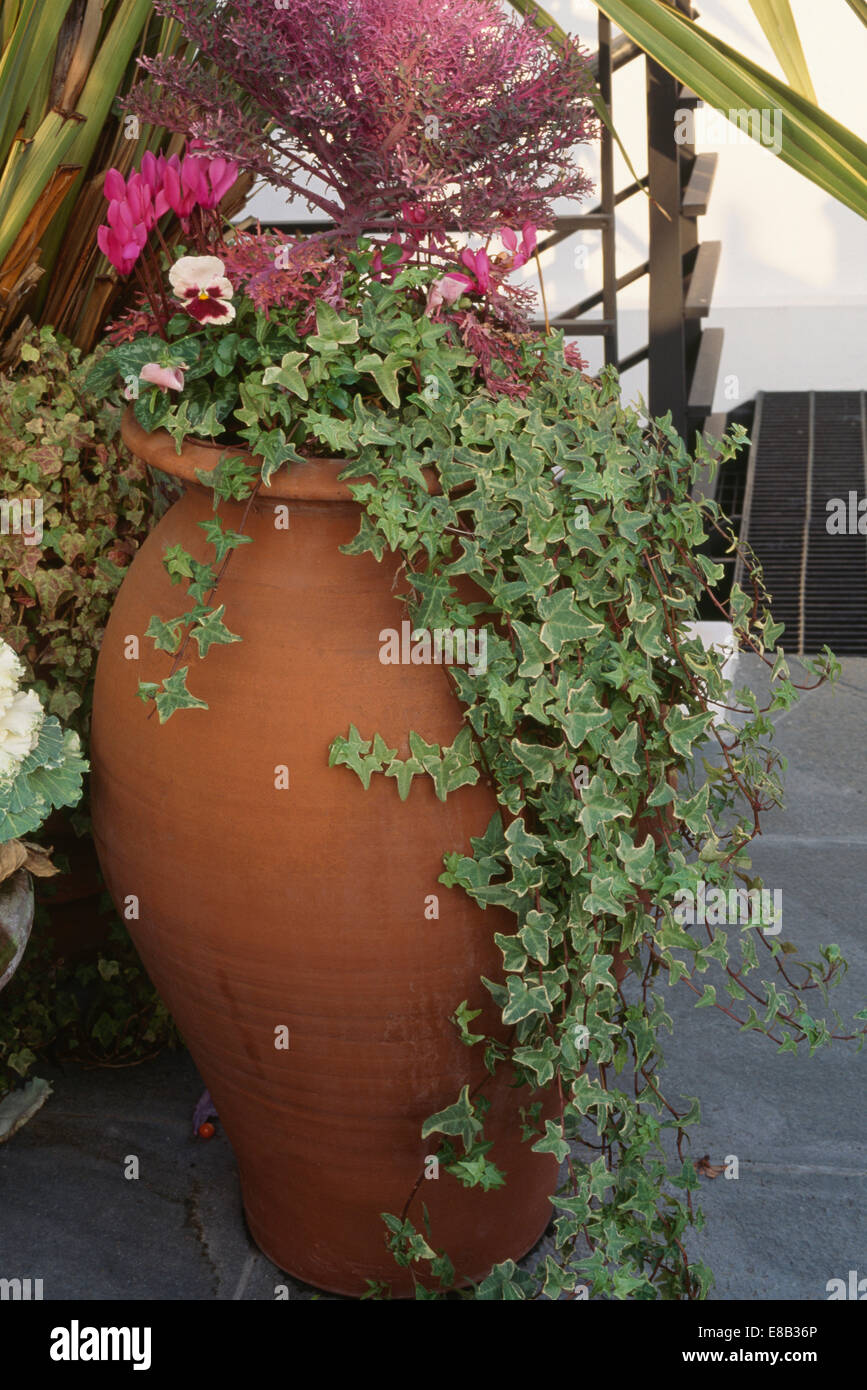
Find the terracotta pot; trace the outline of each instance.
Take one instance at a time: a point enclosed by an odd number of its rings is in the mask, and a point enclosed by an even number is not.
[[[411,1293],[410,1275],[398,1269],[384,1243],[383,1212],[400,1213],[417,1187],[409,1214],[422,1229],[421,1202],[430,1213],[432,1244],[448,1251],[462,1277],[480,1279],[495,1262],[530,1250],[551,1218],[557,1163],[520,1142],[519,1112],[534,1096],[508,1087],[508,1074],[486,1082],[492,1157],[507,1174],[506,1188],[485,1194],[447,1176],[421,1177],[438,1137],[420,1140],[421,1122],[488,1077],[479,1048],[464,1048],[448,1018],[462,999],[484,1011],[473,1027],[504,1037],[499,1015],[478,977],[503,978],[493,932],[515,930],[511,914],[477,907],[462,891],[438,883],[444,850],[470,851],[470,836],[483,833],[497,803],[483,782],[438,800],[428,779],[416,778],[404,803],[392,779],[375,776],[367,792],[351,769],[328,766],[328,745],[354,723],[365,738],[379,732],[401,757],[409,756],[408,729],[446,746],[462,726],[460,709],[441,668],[380,664],[380,630],[399,627],[404,613],[394,596],[397,560],[339,553],[357,531],[360,509],[337,476],[344,463],[319,460],[278,475],[251,508],[245,529],[254,541],[235,550],[218,591],[228,626],[243,642],[212,647],[203,663],[189,650],[189,689],[211,708],[178,712],[163,726],[135,696],[139,680],[161,680],[172,664],[143,634],[152,614],[171,619],[186,607],[185,590],[172,585],[161,562],[166,548],[179,544],[203,562],[213,557],[198,523],[212,519],[212,495],[195,482],[194,468],[213,468],[221,451],[194,444],[179,457],[165,431],[148,435],[127,415],[123,438],[135,454],[189,485],[137,554],[118,594],[98,662],[91,743],[93,824],[104,876],[147,969],[172,1012],[210,1092],[238,1160],[245,1211],[254,1240],[280,1268],[321,1288],[355,1296],[366,1291],[366,1280],[387,1280],[397,1294]],[[225,524],[238,529],[246,504],[220,505]],[[131,635],[139,638],[141,659],[126,659]],[[288,506],[289,529],[279,529],[277,506]],[[289,1049],[274,1046],[280,1028],[288,1027]],[[138,921],[123,913],[131,896],[138,901]],[[281,767],[288,768],[289,790],[278,788]]]

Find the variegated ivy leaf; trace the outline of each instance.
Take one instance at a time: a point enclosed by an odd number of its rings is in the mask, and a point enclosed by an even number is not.
[[[470,1031],[468,1025],[482,1013],[481,1009],[473,1010],[469,1009],[468,1001],[464,1000],[457,1008],[452,1016],[452,1020],[457,1028],[462,1042],[469,1047],[484,1040],[484,1034],[477,1034]]]
[[[144,700],[154,699],[160,723],[165,723],[178,709],[208,709],[207,703],[194,696],[188,691],[186,684],[189,668],[184,666],[160,683],[140,683],[137,693]]]
[[[535,984],[528,986],[524,981],[510,973],[507,977],[507,1002],[502,1012],[503,1022],[507,1025],[515,1024],[526,1018],[549,1015],[553,1007],[547,991],[542,985]]]
[[[340,456],[352,447],[353,437],[348,423],[334,416],[314,411],[308,411],[306,419],[310,435],[314,436],[327,446],[336,456]]]
[[[435,1132],[460,1137],[466,1153],[470,1151],[474,1141],[483,1128],[469,1095],[469,1087],[465,1085],[461,1090],[458,1100],[443,1110],[429,1117],[423,1124],[421,1130],[421,1137],[425,1139]]]
[[[555,771],[554,755],[556,751],[541,745],[522,743],[517,739],[513,739],[511,745],[512,751],[519,760],[528,770],[531,776],[533,784],[538,785],[552,782]]]
[[[520,936],[494,933],[494,941],[501,951],[503,956],[503,967],[506,972],[515,972],[519,973],[523,971],[527,962],[527,952],[522,943]]]
[[[597,874],[591,878],[591,892],[584,898],[583,905],[586,911],[594,916],[603,917],[610,916],[621,917],[626,914],[627,908],[625,904],[615,893],[618,888],[626,888],[625,883],[619,883],[614,874],[604,876]]]
[[[640,846],[633,844],[632,837],[622,830],[616,848],[616,852],[623,865],[625,875],[631,883],[643,884],[646,880],[648,872],[653,863],[656,853],[656,847],[652,836],[648,833]]]
[[[372,774],[376,770],[367,759],[372,742],[362,738],[359,731],[354,724],[350,724],[349,738],[336,736],[329,748],[329,766],[345,765],[357,773],[365,789],[369,787]]]
[[[633,777],[639,776],[641,771],[637,756],[638,744],[638,724],[633,720],[627,726],[621,735],[610,743],[607,753],[609,764],[614,772],[622,776]]]
[[[573,748],[580,750],[591,732],[605,727],[611,720],[611,712],[603,707],[598,699],[593,693],[590,681],[585,679],[570,695],[568,711],[561,721],[564,732]]]
[[[558,656],[564,644],[585,642],[598,636],[603,630],[602,623],[594,621],[578,610],[575,604],[576,595],[574,589],[561,590],[538,602],[539,611],[544,620],[539,635],[542,642],[554,656]]]
[[[359,340],[358,320],[354,317],[342,317],[329,303],[319,300],[316,305],[316,320],[317,332],[306,339],[307,346],[319,353],[335,353],[341,345],[348,345]]]
[[[219,566],[232,549],[244,544],[251,543],[252,537],[223,527],[222,521],[216,517],[210,520],[198,523],[199,527],[204,530],[207,541],[215,547],[215,556],[216,562]]]
[[[546,1131],[545,1136],[532,1145],[532,1152],[542,1154],[546,1153],[553,1154],[559,1163],[563,1162],[570,1153],[570,1146],[563,1136],[562,1127],[548,1118],[545,1122]]]
[[[179,543],[171,547],[167,547],[162,562],[173,584],[180,583],[182,578],[192,578],[193,572],[193,558]]]
[[[183,614],[177,618],[163,621],[153,615],[145,631],[145,636],[152,639],[156,648],[172,654],[176,653],[180,645],[182,637],[182,630],[186,620]]]
[[[676,705],[669,712],[664,721],[664,725],[669,734],[672,749],[679,757],[688,758],[691,754],[692,746],[704,733],[713,717],[713,710],[704,710],[692,715],[687,715]]]
[[[581,799],[581,810],[578,818],[588,837],[592,839],[603,825],[619,818],[630,819],[630,810],[620,799],[606,790],[603,778],[598,775],[591,778],[587,787],[583,789]]]
[[[230,644],[241,640],[240,636],[229,631],[222,619],[224,613],[225,605],[221,605],[197,619],[191,631],[191,636],[198,646],[200,658],[204,658],[213,644]]]
[[[401,800],[405,801],[408,797],[412,781],[415,776],[423,774],[425,770],[416,758],[411,757],[407,759],[394,758],[385,769],[385,776],[395,778]]]
[[[382,772],[396,780],[401,799],[406,801],[414,776],[426,774],[432,779],[437,797],[444,802],[448,794],[463,786],[474,784],[478,779],[479,773],[473,762],[472,738],[469,728],[462,729],[451,745],[441,750],[438,743],[429,744],[415,731],[410,732],[409,741],[412,754],[407,760],[395,757],[396,750],[387,748],[380,735],[376,734],[371,752],[369,740],[363,740],[354,725],[350,727],[350,739],[337,738],[332,742],[328,764],[344,763],[357,772],[367,790],[373,772]]]
[[[545,1086],[552,1080],[559,1057],[559,1050],[553,1038],[546,1035],[536,1047],[527,1046],[516,1048],[514,1054],[515,1061],[534,1073],[538,1086]]]
[[[279,385],[290,391],[303,400],[308,400],[308,391],[306,382],[298,369],[299,365],[307,358],[308,354],[303,352],[289,351],[282,356],[280,366],[266,368],[263,374],[262,383],[265,387],[275,384]]]
[[[477,1141],[464,1158],[456,1158],[444,1164],[444,1171],[459,1180],[465,1188],[479,1187],[484,1191],[490,1191],[505,1186],[505,1175],[486,1155],[493,1146],[493,1141]]]
[[[544,843],[539,837],[527,833],[523,820],[519,818],[511,822],[504,835],[508,845],[505,853],[511,864],[517,866],[527,862],[532,862],[537,854],[544,850]]]
[[[551,913],[534,910],[528,912],[526,921],[519,931],[518,935],[521,942],[530,956],[544,966],[548,965],[551,937],[554,926],[554,919]]]

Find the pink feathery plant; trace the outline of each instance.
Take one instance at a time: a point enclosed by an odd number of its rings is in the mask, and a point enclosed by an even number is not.
[[[293,0],[286,5],[253,0],[153,0],[158,14],[175,19],[206,65],[163,56],[140,60],[153,79],[137,85],[125,104],[130,111],[192,137],[217,160],[231,161],[302,198],[352,236],[365,228],[399,231],[410,245],[438,246],[449,228],[485,235],[499,226],[544,225],[551,217],[554,197],[581,198],[590,184],[574,163],[574,148],[599,132],[589,93],[592,81],[584,53],[575,41],[556,53],[533,24],[504,12],[494,0]]]

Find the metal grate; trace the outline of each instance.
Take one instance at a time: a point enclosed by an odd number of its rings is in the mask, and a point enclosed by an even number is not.
[[[867,496],[867,392],[772,392],[757,394],[740,539],[749,543],[761,562],[775,620],[786,624],[782,644],[793,654],[814,654],[827,643],[836,655],[867,655],[867,535],[858,532],[859,521],[867,531],[867,511],[856,510]],[[846,532],[830,534],[828,502],[838,498],[845,504]],[[743,565],[737,562],[734,580],[744,585]]]

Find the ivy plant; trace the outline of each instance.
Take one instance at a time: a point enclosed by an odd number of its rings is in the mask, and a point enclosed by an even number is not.
[[[11,525],[0,530],[0,631],[24,661],[27,677],[48,710],[87,740],[97,651],[113,601],[126,570],[160,507],[149,486],[146,468],[123,447],[119,434],[122,399],[110,386],[93,394],[84,381],[104,350],[83,362],[79,351],[46,327],[26,334],[21,348],[22,366],[14,373],[0,373],[0,493],[12,507],[39,508],[40,526],[31,536]]]
[[[553,1199],[556,1253],[526,1271],[507,1261],[465,1295],[486,1299],[593,1297],[645,1299],[704,1297],[712,1275],[686,1257],[684,1235],[703,1219],[695,1201],[699,1178],[684,1141],[701,1116],[697,1100],[678,1110],[660,1088],[661,1034],[672,1027],[665,988],[676,983],[744,1029],[763,1033],[779,1051],[815,1050],[838,1036],[863,1041],[865,1011],[853,1026],[818,1016],[810,1000],[840,978],[844,966],[838,946],[823,946],[813,962],[761,925],[685,927],[674,908],[679,894],[704,884],[760,890],[748,853],[765,810],[782,802],[782,759],[773,746],[773,717],[798,695],[755,565],[749,593],[734,585],[726,610],[741,650],[757,654],[771,670],[771,699],[762,709],[750,688],[729,691],[721,661],[687,630],[723,573],[701,550],[713,527],[736,542],[717,504],[693,499],[691,485],[711,460],[700,438],[692,456],[668,419],[652,421],[622,403],[615,372],[594,383],[566,367],[556,336],[535,345],[541,369],[526,400],[444,393],[398,421],[382,406],[364,410],[364,428],[392,436],[388,447],[355,433],[351,470],[372,480],[352,487],[365,512],[349,553],[397,551],[403,557],[407,613],[416,629],[488,627],[486,669],[448,668],[465,727],[445,756],[410,732],[413,773],[430,776],[439,794],[486,773],[501,807],[468,855],[446,852],[441,883],[513,914],[515,931],[494,936],[503,958],[503,980],[479,982],[500,1009],[509,1043],[469,1031],[483,995],[457,1005],[454,1022],[465,1045],[483,1049],[486,1069],[555,1095],[554,1118],[544,1118],[538,1101],[525,1110],[524,1140],[564,1165],[564,1180]],[[424,1124],[422,1136],[442,1135],[440,1158],[458,1181],[488,1189],[503,1182],[485,1140],[485,1097],[464,1087],[454,1102]],[[402,1212],[383,1214],[395,1259],[415,1273],[418,1298],[445,1297],[461,1282],[445,1251],[435,1250],[410,1193]],[[351,728],[332,743],[332,761],[349,765],[366,784],[376,775],[400,777],[377,730]],[[806,669],[816,684],[839,674],[827,648]],[[444,493],[430,498],[420,470],[436,466]],[[730,458],[744,436],[737,427],[718,446],[720,459]],[[467,604],[457,590],[467,580],[484,598]],[[629,972],[621,982],[614,963],[626,959]]]
[[[168,370],[186,364],[180,399],[156,390],[136,401],[136,416],[148,429],[163,425],[177,438],[216,431],[211,409],[223,412],[217,440],[241,439],[260,466],[228,453],[202,480],[214,489],[215,520],[203,524],[216,561],[206,566],[177,546],[163,557],[172,581],[188,586],[190,608],[147,629],[156,647],[173,654],[171,675],[139,690],[163,718],[204,703],[186,688],[187,674],[213,643],[238,641],[217,590],[235,549],[250,538],[220,521],[220,503],[253,498],[279,467],[318,449],[346,456],[345,477],[362,509],[359,530],[344,552],[399,556],[406,614],[415,629],[486,629],[486,663],[447,668],[463,727],[448,748],[428,742],[425,729],[408,730],[410,757],[400,758],[378,730],[347,721],[330,746],[330,765],[349,768],[365,785],[385,776],[405,800],[415,777],[429,778],[441,800],[484,775],[495,791],[499,809],[466,854],[444,845],[442,885],[511,913],[515,930],[494,936],[504,964],[501,980],[481,979],[474,997],[455,1002],[453,1023],[466,1047],[481,1049],[489,1076],[501,1070],[528,1090],[521,1135],[535,1152],[557,1158],[564,1177],[552,1200],[555,1251],[527,1270],[507,1261],[470,1289],[447,1252],[434,1248],[417,1192],[382,1220],[395,1261],[413,1272],[417,1298],[703,1298],[712,1276],[685,1253],[685,1233],[702,1221],[687,1133],[701,1118],[697,1099],[679,1108],[663,1093],[661,1036],[672,1027],[666,989],[676,985],[782,1051],[814,1050],[839,1037],[863,1042],[865,1011],[850,1025],[814,1009],[846,967],[835,944],[810,962],[764,924],[686,926],[675,909],[679,895],[700,888],[761,890],[748,853],[766,810],[781,803],[783,762],[773,743],[773,716],[799,697],[758,570],[722,604],[715,592],[723,568],[704,553],[713,530],[738,543],[717,504],[691,496],[699,471],[732,457],[745,435],[735,426],[712,458],[700,438],[691,452],[670,423],[625,405],[613,370],[593,381],[572,365],[560,334],[516,336],[480,370],[478,354],[467,350],[458,313],[437,322],[429,313],[433,268],[397,265],[388,284],[374,277],[371,244],[362,239],[354,251],[342,246],[346,311],[317,303],[314,333],[299,329],[304,307],[265,315],[239,303],[230,347],[222,329],[195,330],[147,347]],[[489,1191],[509,1180],[496,1165],[485,1130],[488,1098],[468,1085],[422,1128],[451,1179]],[[730,691],[719,658],[689,630],[707,594],[732,624],[739,647],[769,666],[771,696],[763,708],[749,687]],[[501,1010],[503,1037],[472,1031],[486,992]],[[805,664],[812,687],[840,673],[831,651]],[[120,348],[112,359],[119,371],[139,360]],[[441,491],[431,494],[424,471],[437,473]],[[219,377],[219,406],[207,393]]]
[[[4,990],[0,1024],[0,1098],[28,1078],[41,1057],[54,1061],[76,1060],[92,1065],[129,1066],[154,1058],[167,1046],[176,1048],[180,1040],[168,1010],[152,986],[122,922],[116,916],[106,893],[100,905],[100,914],[110,925],[104,945],[96,952],[67,959],[60,955],[51,934],[51,923],[45,907],[37,905],[35,925],[17,973]]]

